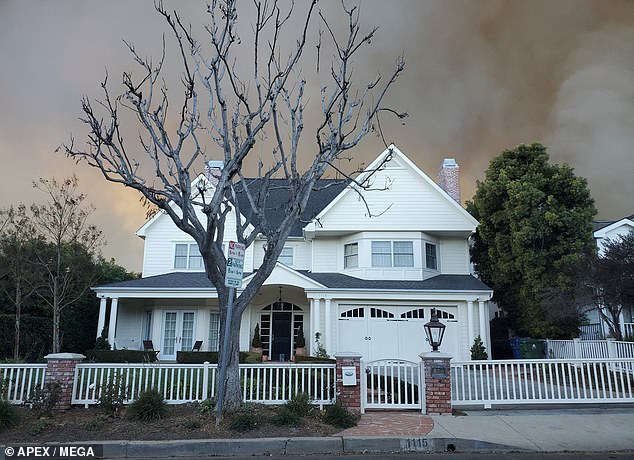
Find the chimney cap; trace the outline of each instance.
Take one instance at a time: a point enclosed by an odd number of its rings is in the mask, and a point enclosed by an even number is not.
[[[453,158],[445,158],[442,163],[442,167],[445,168],[458,168],[458,165],[455,159]]]

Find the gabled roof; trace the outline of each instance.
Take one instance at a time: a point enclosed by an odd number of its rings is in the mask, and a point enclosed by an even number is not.
[[[624,225],[628,225],[634,229],[634,214],[615,221],[593,221],[594,234],[595,238],[601,238],[605,236],[608,232],[614,229]]]
[[[446,199],[447,205],[455,208],[462,215],[466,218],[468,222],[474,226],[478,225],[477,220],[470,214],[444,190],[433,180],[419,168],[404,154],[392,143],[388,148],[383,151],[360,175],[354,179],[357,183],[363,183],[364,179],[380,167],[386,156],[390,154],[400,162],[404,164],[433,188],[438,193]],[[321,219],[342,200],[348,193],[356,193],[352,187],[347,187],[316,215],[316,220]],[[311,222],[311,226],[315,225]]]

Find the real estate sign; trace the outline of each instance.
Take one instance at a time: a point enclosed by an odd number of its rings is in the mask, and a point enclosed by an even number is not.
[[[234,288],[238,288],[242,286],[243,269],[245,250],[245,245],[234,241],[230,241],[228,247],[226,271],[225,282],[225,286]]]

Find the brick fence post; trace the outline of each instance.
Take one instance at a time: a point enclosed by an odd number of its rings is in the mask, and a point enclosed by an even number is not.
[[[452,411],[451,396],[451,370],[450,365],[451,355],[444,354],[439,352],[431,352],[420,354],[423,363],[423,369],[424,373],[426,414],[431,415],[451,415]]]
[[[61,384],[61,388],[60,399],[54,408],[58,410],[64,410],[71,407],[73,383],[76,365],[85,359],[85,355],[70,353],[58,353],[56,354],[50,354],[44,357],[47,361],[47,365],[45,375],[45,385],[49,383],[58,382]]]
[[[361,413],[361,381],[360,366],[361,355],[354,353],[349,353],[338,353],[335,355],[336,361],[336,389],[337,399],[343,407],[347,408],[351,412],[357,414]],[[352,378],[351,372],[354,372],[354,385],[347,381]],[[344,383],[344,372],[346,375],[346,380]]]

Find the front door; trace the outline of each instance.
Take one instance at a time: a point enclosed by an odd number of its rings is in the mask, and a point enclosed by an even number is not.
[[[164,315],[162,337],[160,352],[160,358],[164,360],[175,360],[177,351],[187,351],[191,350],[194,340],[195,316],[195,312],[191,311],[173,310],[175,311],[165,311]]]
[[[291,332],[292,312],[273,312],[272,331],[272,340],[271,355],[270,359],[273,361],[289,361],[292,356],[292,339]]]

